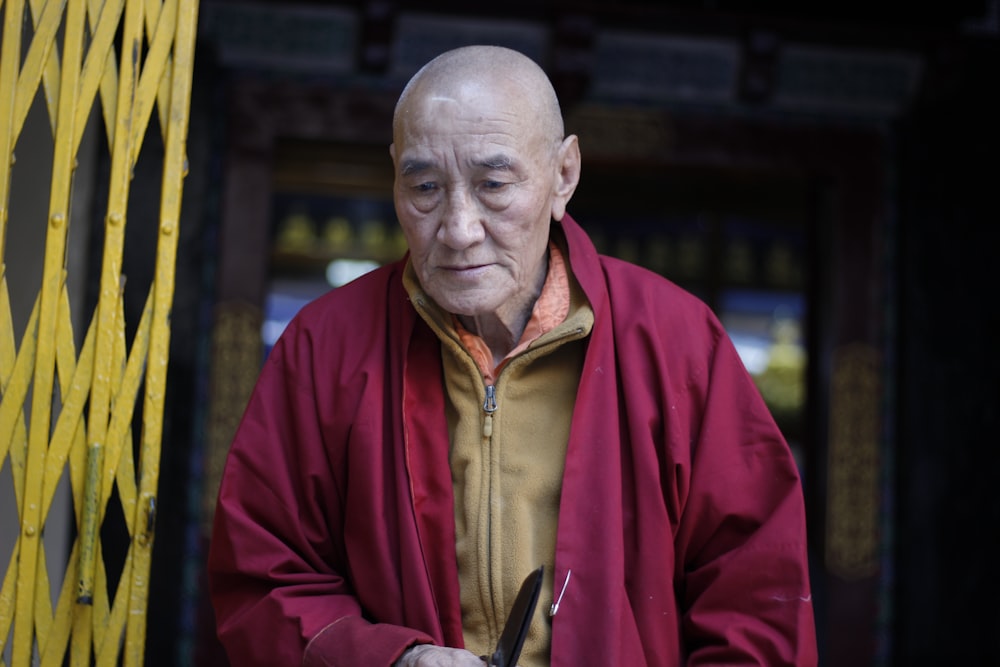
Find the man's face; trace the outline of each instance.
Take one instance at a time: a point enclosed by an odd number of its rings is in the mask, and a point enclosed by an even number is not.
[[[472,84],[451,95],[416,95],[397,127],[391,152],[395,166],[394,200],[397,214],[410,249],[411,259],[421,285],[438,304],[450,312],[471,317],[530,307],[544,279],[550,221],[554,214],[561,218],[562,210],[553,209],[558,172],[558,137],[543,137],[526,113],[518,113],[518,105],[499,92],[489,91]]]

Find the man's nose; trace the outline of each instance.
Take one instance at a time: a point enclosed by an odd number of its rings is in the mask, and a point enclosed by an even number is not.
[[[480,207],[471,192],[465,188],[454,188],[449,194],[446,200],[445,209],[438,232],[439,241],[454,249],[462,249],[475,244],[484,238],[485,232],[480,214]]]

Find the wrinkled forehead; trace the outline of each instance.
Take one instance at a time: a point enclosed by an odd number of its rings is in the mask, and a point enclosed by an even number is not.
[[[495,78],[490,81],[431,82],[416,86],[410,91],[398,110],[394,132],[394,141],[400,144],[419,135],[454,132],[469,135],[484,134],[510,134],[532,143],[542,140],[542,125],[533,96],[522,86],[508,79]]]

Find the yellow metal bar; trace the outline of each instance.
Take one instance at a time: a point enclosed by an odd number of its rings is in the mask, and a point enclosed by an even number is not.
[[[35,97],[43,71],[50,72],[51,68],[46,69],[52,54],[66,0],[45,2],[40,16],[35,23],[35,33],[31,41],[28,52],[24,60],[16,91],[13,125],[15,135],[19,134],[30,107]],[[33,2],[32,10],[37,2]]]
[[[54,622],[48,569],[40,564],[46,563],[44,542],[39,539],[38,550],[39,565],[36,576],[34,592],[35,596],[35,642],[40,653],[47,646]],[[60,396],[65,397],[70,393],[70,384],[67,380],[71,375],[75,365],[75,355],[72,345],[73,328],[70,321],[69,296],[66,290],[64,278],[57,319],[56,340],[57,369],[62,364],[60,375]],[[61,475],[65,457],[58,453],[53,457],[53,447],[49,446],[45,459],[45,469],[42,474],[42,485],[40,523],[45,526],[56,485]],[[70,348],[67,353],[65,341],[70,340]],[[71,368],[64,368],[68,362]],[[64,413],[60,410],[60,420]]]
[[[86,479],[88,456],[86,433],[84,433],[82,445],[75,443],[71,449],[69,459],[71,484],[78,537],[74,545],[73,555],[67,566],[66,581],[73,581],[69,602],[61,598],[60,605],[69,604],[71,608],[66,613],[65,617],[70,625],[64,632],[71,641],[70,650],[73,665],[88,665],[91,637],[89,624],[92,618],[92,607],[77,603],[79,591],[79,573],[82,569],[84,510],[87,497],[87,483]],[[88,338],[92,355],[96,350],[97,313],[95,311],[88,332]],[[74,633],[77,625],[83,625],[85,634]],[[63,657],[59,656],[58,666],[63,667]]]
[[[91,39],[81,76],[80,101],[75,122],[76,136],[73,142],[78,146],[99,86],[101,90],[102,106],[109,145],[113,147],[114,139],[114,106],[112,102],[116,97],[117,86],[116,67],[113,48],[114,40],[125,4],[124,0],[88,0],[88,15],[91,34]]]
[[[107,619],[102,625],[105,630],[104,636],[100,637],[95,632],[96,666],[101,667],[112,667],[116,665],[119,656],[121,639],[126,625],[126,615],[129,611],[127,582],[132,578],[134,548],[129,548],[121,575],[121,582],[114,597]],[[131,435],[129,431],[125,437],[129,444],[121,450],[121,458],[115,474],[124,515],[128,518],[127,525],[129,535],[134,535],[133,518],[136,494],[134,474],[135,469],[131,444]]]
[[[167,67],[174,36],[176,20],[176,0],[166,0],[157,20],[155,30],[151,38],[141,78],[136,91],[136,102],[135,121],[132,130],[138,140],[145,135],[152,109]],[[141,141],[136,141],[134,145],[137,151]]]
[[[56,351],[57,366],[60,383],[61,409],[54,428],[47,457],[42,499],[43,514],[47,515],[72,446],[85,446],[85,438],[83,430],[83,412],[89,390],[93,360],[93,327],[89,328],[77,362],[70,319],[70,307],[68,295],[64,289],[59,319],[67,325],[60,327]]]
[[[170,69],[171,80],[169,121],[165,125],[165,155],[161,192],[160,237],[157,249],[156,275],[153,286],[153,315],[149,359],[147,366],[143,437],[140,453],[139,502],[136,507],[135,532],[133,536],[133,569],[129,587],[130,604],[124,654],[124,667],[137,667],[141,666],[145,640],[148,597],[148,583],[155,525],[157,484],[158,480],[167,361],[169,350],[169,314],[173,296],[178,229],[183,183],[187,171],[185,147],[186,143],[197,20],[197,1],[181,0],[171,21],[175,29],[173,59],[173,65]],[[163,25],[165,21],[163,12],[157,25]]]
[[[44,66],[42,81],[48,115],[53,135],[55,136],[58,104],[58,96],[60,75],[58,45],[53,45]],[[47,0],[30,0],[30,8],[36,31]]]
[[[124,655],[124,667],[139,667],[142,663],[149,590],[148,585],[156,512],[156,491],[158,481],[167,362],[169,351],[169,314],[173,297],[178,231],[183,184],[187,172],[186,145],[197,22],[198,3],[194,0],[179,0],[170,21],[174,34],[173,61],[164,63],[170,78],[169,114],[161,115],[161,127],[165,127],[165,158],[161,191],[160,236],[157,249],[156,273],[153,286],[153,315],[149,359],[147,366],[143,437],[140,453],[139,503],[136,508],[132,577],[129,583],[130,601]],[[157,27],[165,24],[165,12],[161,12]]]
[[[137,501],[137,488],[135,476],[135,463],[132,444],[133,440],[133,434],[130,428],[122,438],[128,444],[121,449],[118,468],[115,472],[116,483],[127,530],[130,536],[135,536],[135,522],[134,518]],[[127,585],[120,585],[116,595],[116,602],[127,595]],[[123,573],[123,583],[128,581]],[[123,631],[124,625],[118,629]]]
[[[45,547],[44,540],[38,539],[38,560],[40,565],[37,570],[34,590],[35,598],[34,613],[35,641],[38,646],[46,645],[52,626],[52,620],[53,612],[51,598],[51,591],[48,570],[46,566]]]
[[[72,402],[80,405],[75,411],[78,422],[80,417],[85,396],[81,397],[80,387],[75,388],[77,395],[74,400],[72,379],[76,374],[76,361],[68,292],[64,286],[59,303],[56,334],[56,363],[60,384],[61,408],[53,439],[46,453],[45,469],[43,475],[41,502],[41,522],[46,522],[57,482],[61,476],[67,454],[65,450],[73,438],[66,438],[66,444],[58,436],[60,423],[66,423],[72,416]],[[40,655],[48,646],[50,635],[55,624],[51,599],[49,573],[47,567],[39,567],[35,591],[35,640]],[[46,563],[44,542],[39,541],[39,563]],[[75,429],[81,436],[83,430]]]
[[[92,615],[91,607],[78,605],[78,578],[70,575],[79,572],[83,539],[77,538],[67,565],[67,572],[56,613],[57,618],[67,625],[59,627],[58,638],[51,638],[42,662],[49,667],[62,667],[68,643],[72,639],[73,655],[79,654],[83,660],[89,659],[89,633],[82,637],[71,633],[79,617],[88,623]],[[81,422],[77,429],[69,455],[69,469],[77,533],[82,535],[83,518],[87,495],[86,488],[87,449],[85,425]],[[93,357],[96,346],[97,317],[94,312],[77,366],[79,373],[87,373],[86,377],[79,378],[79,382],[87,386],[88,392],[93,368]]]
[[[6,230],[8,219],[10,178],[16,134],[13,129],[14,110],[19,67],[21,59],[21,36],[24,7],[23,0],[8,0],[4,13],[3,36],[0,46],[0,93],[3,97],[0,101],[0,258],[4,257]]]
[[[16,352],[6,276],[0,276],[0,353],[0,468],[9,455],[14,486],[15,502],[19,516],[24,502],[24,482],[25,460],[27,453],[27,434],[22,405],[27,395],[34,361],[35,345],[35,329],[37,325],[38,305],[37,300],[30,316],[20,356]],[[15,601],[15,586],[17,579],[20,541],[16,540],[11,558],[0,589],[0,656],[4,652],[14,618]]]
[[[112,492],[116,471],[120,469],[120,459],[126,450],[131,457],[132,444],[129,435],[133,411],[146,362],[152,306],[150,294],[133,341],[132,350],[126,363],[118,362],[114,364],[116,368],[124,366],[124,372],[111,380],[114,387],[114,399],[106,438],[107,442],[104,459],[99,499],[99,507],[102,515]],[[125,356],[124,325],[121,314],[115,356],[117,360],[123,360]],[[119,489],[122,504],[134,503],[134,480],[132,480],[133,495],[124,494],[120,484]],[[133,517],[126,511],[127,520],[130,525]]]
[[[14,664],[28,664],[32,653],[34,629],[33,624],[41,549],[40,544],[44,518],[40,512],[42,483],[50,422],[54,364],[50,333],[54,330],[53,293],[60,289],[61,267],[53,267],[53,257],[61,251],[65,239],[58,238],[62,221],[55,217],[46,242],[46,259],[43,271],[43,289],[41,294],[38,333],[38,347],[36,351],[32,387],[34,397],[29,424],[27,456],[25,461],[24,492],[20,520],[20,549],[16,589],[12,660]]]
[[[72,622],[72,615],[75,608],[75,599],[76,583],[72,577],[66,576],[63,582],[53,619],[53,626],[47,642],[39,647],[40,667],[62,667],[68,644]],[[78,558],[78,551],[79,545],[75,542],[70,553],[68,573]]]
[[[104,485],[98,500],[99,516],[103,519],[112,490],[111,479],[117,479],[120,499],[129,534],[133,532],[130,509],[135,505],[135,488],[130,421],[141,370],[148,346],[144,341],[148,339],[149,317],[147,307],[134,343],[132,356],[126,361],[127,352],[123,324],[119,328],[115,341],[112,368],[125,370],[109,380],[114,394],[108,437],[109,447],[105,454]],[[98,665],[111,665],[118,655],[120,640],[125,624],[126,604],[124,600],[126,587],[119,584],[112,604],[105,592],[108,588],[104,582],[103,559],[97,558],[97,568],[93,643]],[[121,580],[127,582],[131,568],[131,553],[128,553]],[[124,313],[120,312],[116,321],[124,323]]]
[[[131,354],[127,351],[124,333],[124,313],[119,313],[118,320],[120,324],[115,341],[112,367],[124,371],[111,379],[114,396],[107,438],[108,444],[104,458],[103,485],[98,501],[99,516],[103,518],[113,487],[112,480],[116,481],[127,529],[130,535],[134,534],[133,519],[136,494],[132,448],[131,417],[147,354],[151,308],[150,294],[133,343]],[[103,611],[107,605],[107,596],[103,595],[104,585],[98,584],[97,588],[101,593],[97,598],[101,622],[94,625],[94,645],[97,665],[114,665],[119,655],[120,641],[126,622],[128,587],[120,584],[108,611]],[[131,578],[132,551],[130,548],[120,580],[126,582]],[[98,567],[104,562],[99,559]]]
[[[151,44],[155,42],[157,33],[165,34],[169,41],[168,47],[173,44],[175,31],[176,11],[176,0],[145,0],[146,33],[147,39]],[[164,55],[162,68],[157,68],[160,74],[158,78],[156,98],[159,123],[161,134],[165,137],[167,131],[168,115],[168,110],[170,102],[170,84],[172,76],[172,69],[171,52],[169,47]],[[169,25],[165,25],[161,20],[165,14]],[[147,60],[147,68],[154,59],[151,55]]]
[[[92,616],[93,626],[91,640],[94,649],[103,645],[107,634],[107,628],[110,618],[110,605],[108,596],[102,592],[107,590],[106,570],[104,565],[102,545],[98,541],[96,549],[95,585],[103,594],[95,596],[93,605],[86,608],[88,616]],[[82,607],[77,605],[77,614]],[[88,661],[85,665],[90,665],[93,663]]]
[[[115,118],[115,110],[117,105],[118,89],[118,70],[114,50],[109,48],[106,53],[104,73],[100,81],[100,89],[101,105],[109,150],[113,149],[114,144]],[[88,0],[88,15],[92,31],[105,8],[114,5],[116,9],[114,22],[116,29],[124,6],[124,0]]]
[[[101,629],[96,627],[97,620],[88,609],[95,601],[95,580],[99,569],[96,554],[99,514],[98,501],[103,484],[101,479],[107,442],[108,415],[111,403],[111,363],[118,324],[116,315],[120,303],[121,277],[120,270],[135,138],[131,130],[135,120],[135,89],[138,82],[140,60],[142,52],[142,2],[133,0],[126,5],[122,30],[122,50],[119,67],[119,84],[115,117],[107,216],[97,312],[97,334],[88,423],[88,457],[85,495],[87,499],[80,536],[82,543],[79,565],[79,589],[78,600],[84,609],[80,609],[75,620],[72,657],[74,665],[88,663],[92,636]]]
[[[62,266],[66,240],[66,213],[69,196],[69,175],[59,168],[70,169],[72,155],[67,156],[57,140],[54,160],[53,183],[50,195],[49,222],[46,238],[39,312],[37,340],[32,388],[33,402],[30,416],[25,474],[24,499],[22,505],[19,561],[16,586],[12,660],[14,664],[29,664],[33,650],[36,592],[42,551],[40,544],[44,520],[41,510],[41,495],[52,408],[54,365],[53,338],[57,324],[56,311],[63,278]],[[82,36],[70,30],[66,32],[67,58],[74,54],[79,57]],[[75,82],[75,67],[64,66],[62,85]],[[60,111],[60,121],[66,116],[72,99],[63,95]]]
[[[115,667],[118,662],[122,632],[126,623],[126,614],[128,610],[126,595],[119,595],[115,600],[105,621],[101,624],[102,636],[95,631],[95,667]],[[132,562],[132,553],[130,550],[121,574],[122,581],[126,581],[131,578]],[[125,586],[120,586],[119,591],[125,590]]]
[[[88,389],[93,357],[93,326],[89,329],[77,364],[70,315],[69,293],[64,289],[60,303],[58,340],[56,350],[57,366],[62,404],[47,456],[42,498],[42,515],[47,517],[71,447],[86,448],[82,421],[82,413]],[[68,641],[73,604],[71,594],[75,587],[73,577],[67,576],[64,580],[55,613],[47,606],[47,613],[35,622],[39,629],[36,640],[42,665],[61,664]],[[78,551],[75,543],[66,571],[72,572]],[[38,599],[48,605],[50,597],[47,592]]]
[[[4,576],[3,583],[0,587],[0,657],[4,654],[13,616],[14,598],[14,586],[16,579],[16,571],[19,547],[19,543],[15,542],[14,548]]]
[[[6,277],[4,275],[0,287],[0,317],[4,318],[2,331],[7,333],[0,338],[0,406],[0,463],[4,460],[10,452],[20,449],[22,456],[27,444],[23,407],[29,389],[36,345],[35,335],[38,318],[38,302],[37,298],[30,315],[20,355],[16,353]],[[19,507],[23,493],[23,468],[19,471],[13,470],[15,492]]]

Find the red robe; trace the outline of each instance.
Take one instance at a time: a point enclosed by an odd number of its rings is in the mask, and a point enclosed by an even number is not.
[[[719,322],[705,305],[663,278],[598,253],[570,216],[552,226],[566,235],[569,263],[595,313],[571,428],[560,506],[554,574],[557,589],[573,571],[552,624],[552,665],[670,666],[715,664],[816,665],[817,654],[807,565],[803,495],[794,459]],[[220,489],[209,559],[209,581],[220,636],[234,665],[311,665],[388,665],[415,641],[462,647],[449,451],[438,341],[407,301],[400,262],[382,268],[313,302],[301,311],[269,355],[232,446]]]

